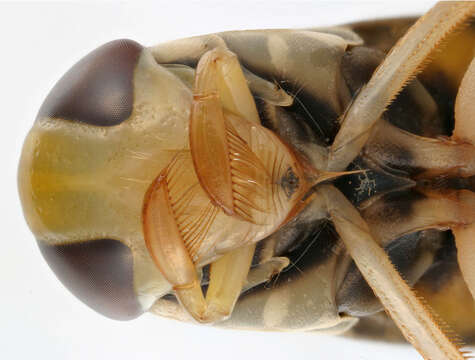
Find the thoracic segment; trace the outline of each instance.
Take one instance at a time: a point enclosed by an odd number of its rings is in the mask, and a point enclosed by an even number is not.
[[[279,174],[278,180],[286,182],[286,197],[292,197],[294,182],[291,167],[288,177],[276,152],[268,158],[256,149],[248,133],[257,132],[262,139],[266,137],[264,130],[257,125],[248,125],[248,116],[239,113],[239,107],[231,103],[221,108],[222,104],[233,98],[226,89],[214,89],[206,88],[207,92],[196,91],[191,127],[191,149],[197,174],[201,185],[216,206],[240,220],[258,225],[253,215],[257,212],[265,213],[282,205],[281,198],[268,197],[269,191],[274,194],[277,184],[275,174]],[[462,359],[463,355],[444,333],[444,326],[439,326],[435,316],[404,282],[384,253],[372,237],[377,231],[378,219],[371,230],[350,203],[337,192],[323,186],[319,194],[326,198],[326,208],[346,246],[366,279],[409,341],[427,358],[442,359]],[[395,152],[371,151],[385,135],[396,146],[411,148],[411,144],[417,144],[422,154],[409,159],[408,166],[413,169],[421,163],[428,168],[425,174],[429,176],[450,172],[459,175],[473,175],[473,145],[465,139],[463,144],[455,138],[450,141],[428,139],[409,134],[394,128],[392,132],[388,124],[382,123],[374,127],[374,142],[370,137],[370,131],[362,131],[349,140],[343,131],[333,145],[329,168],[345,168],[344,164],[353,159],[369,138],[366,149],[369,159],[383,167],[392,165],[384,155],[392,156]],[[420,32],[430,40],[404,38],[399,46],[379,69],[370,85],[383,79],[390,83],[384,90],[381,102],[372,111],[378,116],[368,117],[371,124],[359,124],[371,130],[388,104],[420,68],[430,52],[454,27],[473,13],[471,6],[456,5],[439,5],[412,30],[412,34]],[[412,227],[407,232],[436,227],[451,227],[460,242],[473,232],[473,207],[463,207],[472,200],[464,197],[454,201],[447,198],[435,200],[436,205],[440,203],[453,209],[449,219],[441,215],[437,207],[426,209],[434,204],[430,201],[422,203],[422,210],[414,213],[414,223],[403,223]],[[387,76],[387,68],[395,68],[400,60],[409,60],[402,75]],[[211,163],[205,164],[208,159],[213,159],[216,153],[223,165],[217,173],[206,172]],[[426,160],[423,155],[440,150],[446,162],[433,163]],[[196,224],[202,222],[201,217],[194,221],[189,220],[193,236],[204,229]],[[354,154],[342,160],[331,157],[348,149]],[[219,52],[203,55],[203,60],[219,61]],[[183,237],[189,253],[193,251],[194,240],[185,239],[186,233]],[[447,18],[449,13],[455,16],[446,24],[439,25],[436,19]],[[422,42],[422,51],[418,54],[405,51],[419,46]],[[342,129],[353,127],[348,114]],[[209,137],[209,129],[216,130],[216,139]],[[465,89],[470,89],[473,82],[469,76]],[[230,257],[222,261],[228,265],[234,260]],[[401,175],[405,173],[406,169],[393,169]],[[215,142],[215,148],[206,144],[210,139]],[[424,218],[421,213],[428,214],[431,218]],[[218,92],[223,93],[223,99],[217,96]],[[396,158],[395,165],[399,164],[401,158]],[[401,233],[387,235],[398,237]],[[432,27],[436,29],[433,33],[428,29]],[[222,180],[212,182],[221,176]],[[213,210],[205,210],[205,215]],[[197,79],[201,76],[197,70]],[[213,76],[221,72],[216,70]],[[381,238],[385,231],[380,231]],[[370,158],[373,153],[378,156]],[[200,87],[195,85],[195,91]]]

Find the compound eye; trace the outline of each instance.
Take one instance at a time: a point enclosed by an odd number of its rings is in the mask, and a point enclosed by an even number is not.
[[[143,47],[139,44],[131,40],[117,40],[105,44],[88,54],[70,69],[56,84],[44,102],[38,114],[38,118],[45,117],[56,118],[98,126],[112,126],[120,124],[130,116],[133,106],[133,79],[134,71]]]
[[[127,246],[116,240],[106,239],[100,239],[68,244],[50,245],[38,241],[39,248],[50,267],[59,279],[77,298],[96,311],[110,318],[118,320],[130,320],[140,315],[143,311],[138,301],[133,284],[133,263],[132,252]]]

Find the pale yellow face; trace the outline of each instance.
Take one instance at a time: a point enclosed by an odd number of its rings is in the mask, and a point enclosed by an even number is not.
[[[145,309],[159,296],[167,292],[169,287],[151,260],[144,243],[142,228],[141,212],[144,194],[152,181],[178,150],[188,149],[188,120],[191,101],[191,91],[178,78],[157,63],[148,50],[143,49],[138,55],[131,79],[133,90],[133,106],[129,117],[119,124],[112,126],[98,126],[72,120],[65,117],[52,117],[39,115],[25,141],[18,174],[20,194],[26,219],[40,244],[53,245],[108,239],[118,240],[130,248],[133,259],[133,269],[134,287],[141,305]]]

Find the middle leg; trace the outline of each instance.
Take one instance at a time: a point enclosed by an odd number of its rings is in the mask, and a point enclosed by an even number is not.
[[[383,197],[361,212],[371,229],[372,233],[379,242],[385,244],[392,240],[413,232],[426,229],[452,230],[457,248],[457,254],[460,268],[467,285],[475,300],[475,270],[474,266],[475,240],[475,193],[468,190],[457,190],[434,191],[422,190],[418,192],[410,191],[399,194],[390,194]]]
[[[395,322],[407,340],[427,359],[464,359],[464,356],[445,334],[433,315],[425,306],[402,278],[390,261],[387,255],[374,239],[368,226],[359,213],[347,199],[335,188],[329,185],[325,185],[318,188],[314,195],[324,200],[327,211],[347,249],[364,277]]]

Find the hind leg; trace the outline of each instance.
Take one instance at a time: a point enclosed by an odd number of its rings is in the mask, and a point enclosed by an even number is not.
[[[370,80],[357,96],[344,115],[342,126],[330,149],[328,166],[328,170],[335,171],[344,170],[359,153],[366,143],[373,127],[378,121],[389,104],[422,67],[427,58],[443,39],[459,25],[472,16],[475,11],[475,2],[442,2],[437,4],[425,15],[418,20],[395,46],[375,72]]]

